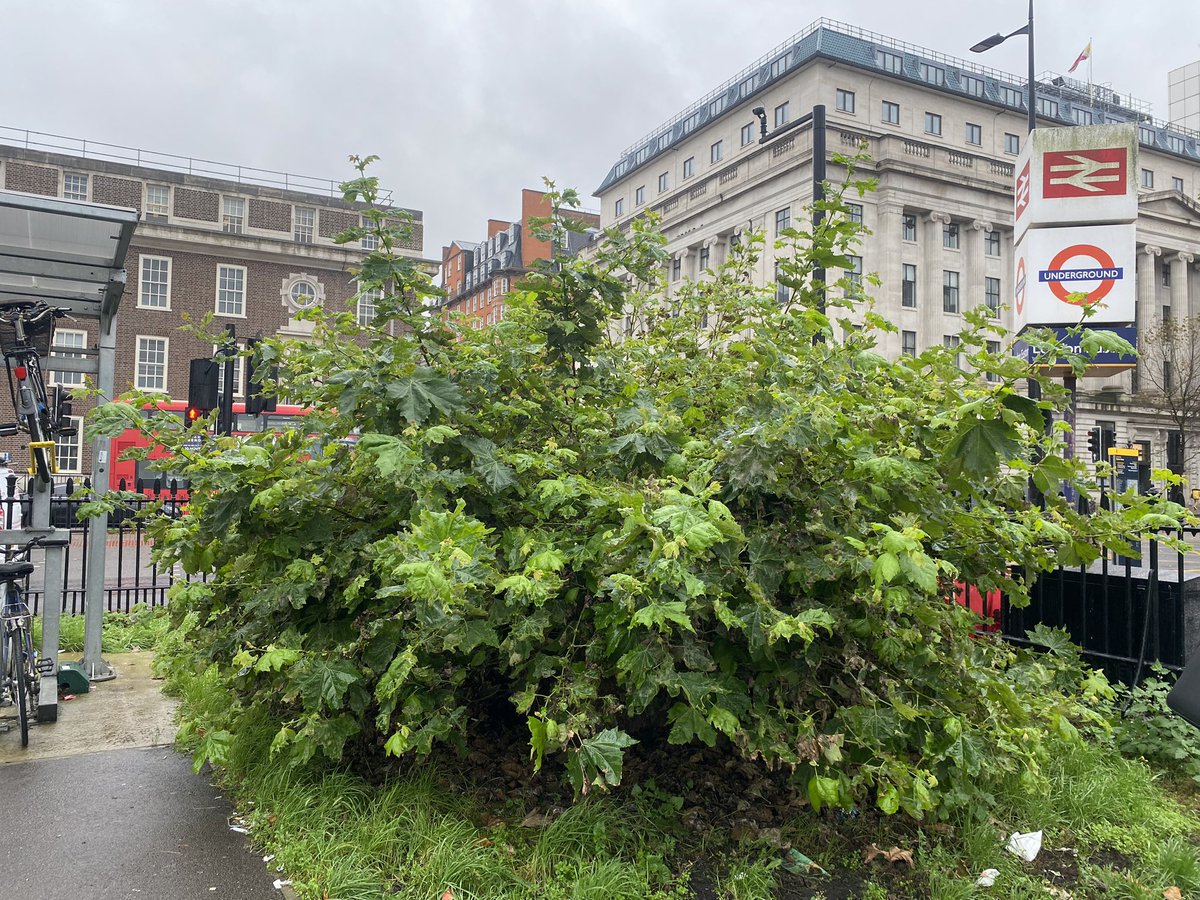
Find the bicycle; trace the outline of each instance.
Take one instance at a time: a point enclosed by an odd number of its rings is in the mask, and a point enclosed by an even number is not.
[[[34,571],[35,565],[28,559],[32,550],[43,538],[36,538],[19,549],[4,550],[7,561],[0,563],[0,585],[3,591],[3,603],[0,607],[0,679],[0,705],[16,707],[22,747],[28,747],[29,723],[37,720],[41,677],[52,672],[53,661],[39,659],[33,644],[32,625],[32,614],[24,600],[18,583]]]
[[[57,468],[55,456],[55,437],[72,434],[75,429],[65,427],[62,420],[70,409],[60,391],[50,396],[41,370],[41,359],[47,357],[52,343],[55,320],[68,314],[66,309],[51,307],[42,301],[17,301],[0,306],[0,349],[4,354],[13,406],[18,418],[18,422],[0,427],[0,435],[11,435],[22,429],[30,434],[30,463],[29,474],[38,476],[41,491],[49,486]]]

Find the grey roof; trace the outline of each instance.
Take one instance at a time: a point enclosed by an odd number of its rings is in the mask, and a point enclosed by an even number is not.
[[[822,17],[624,150],[595,192],[595,196],[684,140],[689,134],[747,104],[768,87],[814,59],[823,58],[869,70],[889,77],[1024,113],[1026,79]],[[1038,118],[1052,125],[1078,125],[1076,110],[1086,111],[1092,124],[1139,122],[1141,144],[1200,162],[1200,133],[1150,117],[1147,104],[1103,86],[1088,86],[1069,78],[1047,74],[1037,78],[1038,101],[1057,101],[1057,111],[1038,109]]]

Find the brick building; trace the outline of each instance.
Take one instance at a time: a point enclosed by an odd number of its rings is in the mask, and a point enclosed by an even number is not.
[[[355,298],[357,288],[351,271],[370,247],[370,239],[337,246],[332,238],[361,221],[361,205],[344,202],[336,183],[154,154],[155,166],[142,163],[150,154],[87,142],[87,156],[66,146],[28,150],[30,133],[23,133],[25,146],[6,146],[12,135],[0,133],[0,187],[7,190],[137,209],[140,218],[126,260],[127,284],[117,320],[116,393],[132,388],[159,391],[186,401],[189,360],[211,354],[214,348],[179,330],[185,314],[195,320],[213,312],[217,326],[233,323],[239,344],[252,337],[303,337],[311,333],[311,325],[295,318],[299,311],[318,303],[339,310],[354,302],[361,320],[374,314],[370,298]],[[97,348],[96,323],[61,319],[54,339],[58,354]],[[59,465],[65,475],[91,472],[90,446],[83,439],[81,434],[60,440]],[[419,260],[423,239],[421,211],[403,209],[412,219],[412,236],[401,252]],[[244,362],[240,359],[234,387],[235,403],[243,400]],[[82,384],[83,376],[52,372],[52,384]],[[0,401],[0,421],[14,420],[7,393]],[[10,437],[1,449],[16,450],[21,440]]]
[[[534,238],[528,226],[529,218],[550,216],[551,206],[542,191],[522,189],[521,216],[517,222],[488,219],[486,240],[478,243],[457,240],[442,249],[442,282],[446,295],[439,307],[445,311],[462,313],[472,318],[475,328],[499,322],[504,316],[505,298],[522,274],[531,271],[536,260],[549,260],[553,255],[550,242]],[[587,234],[571,232],[566,235],[566,244],[558,250],[572,255],[588,243]],[[575,211],[571,216],[588,228],[599,228],[600,214]]]

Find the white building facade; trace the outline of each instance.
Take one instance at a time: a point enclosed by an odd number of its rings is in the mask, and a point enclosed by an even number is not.
[[[1013,300],[1013,165],[1026,139],[1025,80],[833,21],[819,20],[627,149],[598,187],[603,227],[620,226],[651,209],[660,214],[669,245],[668,282],[723,263],[732,240],[747,227],[765,231],[768,241],[757,275],[763,285],[774,281],[774,240],[781,230],[804,215],[812,195],[812,127],[785,128],[820,103],[827,107],[826,152],[852,155],[862,147],[870,158],[858,172],[877,180],[879,188],[863,197],[847,196],[866,228],[856,271],[878,273],[883,285],[872,290],[878,312],[896,324],[898,333],[880,335],[880,350],[893,357],[946,343],[963,328],[963,311],[987,304],[1009,325]],[[1200,140],[1190,132],[1151,119],[1144,104],[1103,88],[1091,91],[1067,78],[1038,79],[1038,127],[1134,122],[1139,124],[1137,324],[1144,331],[1165,317],[1200,316],[1200,209],[1194,199],[1200,191]],[[1081,381],[1077,434],[1097,423],[1116,432],[1119,446],[1141,443],[1155,467],[1166,466],[1169,423],[1134,401],[1135,374]],[[764,109],[768,134],[762,141],[755,107]],[[844,171],[830,162],[829,180],[844,178]]]

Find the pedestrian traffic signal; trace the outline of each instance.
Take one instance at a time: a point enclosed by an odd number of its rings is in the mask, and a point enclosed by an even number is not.
[[[189,375],[188,402],[185,414],[185,422],[189,425],[206,416],[217,406],[218,396],[218,365],[212,358],[191,359]]]
[[[274,394],[264,393],[263,383],[257,377],[264,363],[262,353],[258,348],[261,342],[259,338],[252,338],[246,342],[250,353],[246,390],[245,413],[252,415],[275,411],[277,402]],[[272,365],[268,371],[268,376],[274,383],[278,378],[278,366]]]
[[[1101,460],[1101,429],[1098,427],[1094,427],[1088,430],[1087,435],[1088,449],[1094,462]]]

